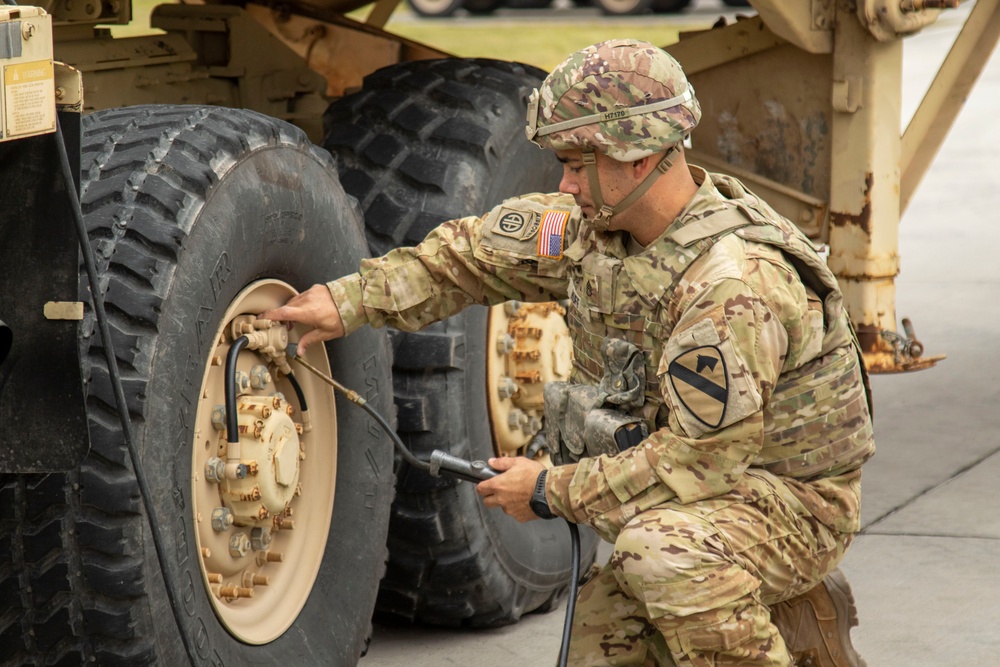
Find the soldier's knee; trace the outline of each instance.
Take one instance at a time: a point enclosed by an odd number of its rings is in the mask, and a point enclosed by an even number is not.
[[[633,581],[638,579],[653,585],[662,585],[685,581],[691,578],[694,572],[700,572],[708,565],[719,560],[718,550],[713,546],[718,531],[708,523],[681,512],[665,510],[644,513],[627,524],[618,535],[611,561],[612,570],[627,591]]]

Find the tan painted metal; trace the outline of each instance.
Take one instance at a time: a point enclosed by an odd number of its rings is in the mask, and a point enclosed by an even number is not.
[[[43,309],[43,314],[46,319],[53,320],[70,320],[79,321],[83,319],[84,313],[84,306],[83,302],[59,302],[51,301],[44,304]]]
[[[683,34],[680,43],[666,47],[683,64],[701,101],[704,115],[689,152],[692,162],[739,177],[818,242],[829,243],[829,263],[844,288],[846,305],[858,330],[869,366],[878,373],[926,368],[944,356],[910,355],[917,347],[896,329],[895,278],[899,270],[898,219],[1000,36],[999,0],[978,3],[905,135],[900,134],[902,38],[936,21],[942,8],[956,6],[954,0],[814,0],[808,1],[752,0],[760,15],[719,29]]]
[[[991,55],[1000,36],[1000,0],[977,0],[963,28],[902,136],[901,145],[901,212],[905,211],[911,199],[958,115],[960,110]]]
[[[543,425],[543,384],[552,381],[568,381],[572,368],[572,345],[565,319],[565,309],[557,303],[531,303],[509,302],[490,309],[487,340],[487,396],[496,452],[500,455],[516,455],[522,452]]]
[[[56,131],[55,73],[53,58],[52,19],[42,8],[2,5],[0,9],[0,24],[3,28],[3,66],[0,70],[0,141],[15,140]]]
[[[850,6],[840,5],[834,43],[832,77],[831,174],[829,256],[828,263],[838,278],[865,353],[876,353],[889,349],[880,332],[896,330],[894,279],[898,272],[899,171],[902,44],[899,40],[879,41],[854,18]]]
[[[249,644],[264,644],[280,636],[292,624],[307,600],[323,559],[332,515],[337,457],[336,411],[332,390],[309,374],[296,376],[307,399],[308,413],[298,413],[294,407],[295,393],[281,369],[289,369],[282,353],[289,337],[286,328],[246,316],[284,303],[296,292],[282,281],[266,280],[248,286],[231,304],[216,335],[217,344],[206,356],[206,369],[197,411],[191,466],[193,508],[203,579],[218,618],[233,635]],[[253,339],[250,347],[241,352],[237,365],[239,443],[227,443],[224,401],[224,361],[235,336],[242,334]],[[311,346],[305,357],[316,366],[329,367],[324,346]]]

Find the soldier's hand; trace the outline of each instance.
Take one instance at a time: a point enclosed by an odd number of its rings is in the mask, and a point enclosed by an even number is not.
[[[540,518],[531,509],[529,504],[538,475],[545,468],[541,463],[525,457],[490,458],[487,464],[503,473],[477,485],[477,491],[487,507],[500,507],[504,512],[520,522],[525,522]]]
[[[302,355],[312,343],[330,340],[344,336],[345,329],[338,309],[326,285],[315,285],[290,299],[284,306],[260,313],[258,317],[288,323],[300,323],[313,328],[300,338],[297,348],[297,354]]]

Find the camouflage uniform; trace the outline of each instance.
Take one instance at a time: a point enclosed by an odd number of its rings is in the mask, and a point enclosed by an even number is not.
[[[632,449],[553,468],[547,475],[546,494],[553,512],[572,521],[588,524],[616,547],[610,562],[580,591],[571,648],[573,664],[788,665],[790,657],[766,606],[810,589],[838,564],[859,525],[860,466],[874,451],[863,369],[837,283],[808,239],[735,180],[690,167],[699,191],[664,233],[646,248],[629,253],[626,234],[584,219],[568,195],[538,194],[505,202],[486,215],[444,222],[419,245],[362,262],[361,272],[328,284],[348,334],[365,324],[414,330],[452,315],[471,304],[569,299],[568,318],[574,345],[574,382],[597,384],[602,379],[602,346],[607,337],[628,340],[644,352],[645,402],[631,411],[645,421],[651,436]]]

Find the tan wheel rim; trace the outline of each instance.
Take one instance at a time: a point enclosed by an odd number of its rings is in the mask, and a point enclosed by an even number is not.
[[[243,479],[226,476],[217,461],[232,463],[226,436],[224,407],[224,361],[233,341],[232,322],[237,317],[256,314],[286,302],[296,291],[290,286],[274,279],[250,284],[230,305],[204,362],[206,369],[197,411],[191,462],[193,508],[203,583],[219,620],[235,638],[250,644],[264,644],[274,640],[292,625],[307,600],[322,563],[333,510],[337,455],[336,413],[333,392],[309,373],[295,373],[307,400],[308,414],[302,414],[292,385],[262,353],[244,349],[238,359],[239,461],[245,465]],[[330,368],[324,345],[311,345],[305,359],[319,368]],[[297,327],[288,334],[295,341],[304,331]]]
[[[487,345],[487,397],[495,448],[498,456],[522,455],[534,435],[543,427],[543,384],[552,381],[568,381],[572,370],[572,344],[565,318],[565,309],[557,303],[524,303],[513,301],[490,309]]]

